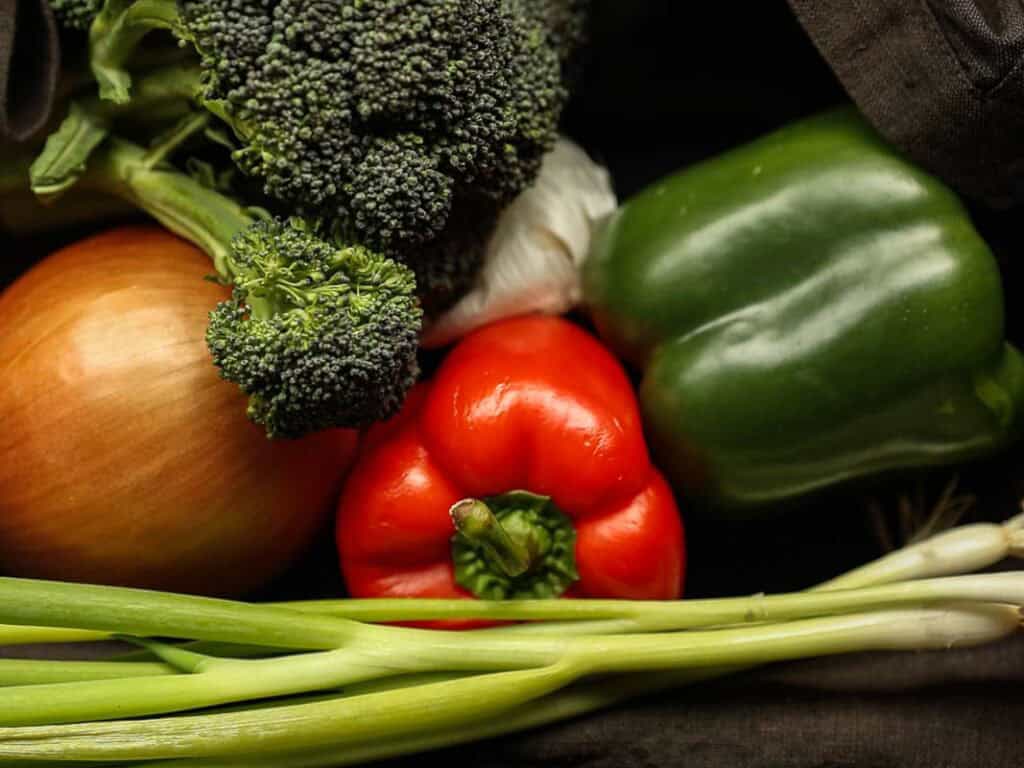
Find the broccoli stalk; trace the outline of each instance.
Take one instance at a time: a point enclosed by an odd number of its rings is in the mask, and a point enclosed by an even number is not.
[[[560,113],[568,97],[565,74],[568,60],[581,39],[587,0],[132,0],[107,0],[90,29],[92,67],[104,98],[129,103],[135,96],[128,69],[147,31],[165,29],[196,51],[204,80],[196,101],[230,125],[240,145],[233,158],[242,171],[262,181],[264,193],[303,216],[341,221],[358,241],[412,266],[431,307],[450,303],[471,281],[500,210],[535,180],[544,154],[554,145]]]
[[[267,436],[292,438],[327,428],[363,426],[395,414],[418,373],[416,353],[422,313],[415,297],[415,280],[409,269],[364,247],[343,244],[337,234],[311,221],[256,218],[238,203],[154,159],[161,155],[118,139],[110,139],[91,158],[77,185],[116,196],[148,212],[167,228],[197,244],[210,255],[221,278],[234,286],[231,298],[212,311],[206,339],[213,359],[225,378],[237,384],[249,397],[249,417],[266,428]]]

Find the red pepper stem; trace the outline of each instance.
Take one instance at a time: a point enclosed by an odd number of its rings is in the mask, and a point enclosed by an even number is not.
[[[538,555],[535,537],[516,535],[508,530],[501,523],[487,504],[479,499],[468,498],[455,503],[450,509],[450,515],[455,527],[469,542],[482,548],[490,560],[506,575],[512,579],[529,571]]]

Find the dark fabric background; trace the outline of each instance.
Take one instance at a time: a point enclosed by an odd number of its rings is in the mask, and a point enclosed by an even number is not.
[[[31,135],[45,122],[53,102],[59,67],[59,51],[56,27],[45,0],[0,0],[0,140],[23,140]]]
[[[537,732],[391,762],[389,768],[412,768],[436,763],[448,766],[614,768],[679,766],[737,768],[1000,768],[1018,765],[1024,741],[1024,640],[1014,640],[984,649],[910,655],[879,654],[778,665],[733,678],[647,699]],[[665,173],[847,98],[842,85],[783,0],[705,5],[697,15],[693,4],[674,0],[600,0],[585,74],[566,120],[566,129],[609,166],[623,197]],[[884,547],[865,507],[873,500],[892,521],[900,494],[920,495],[919,508],[935,500],[951,473],[939,472],[923,476],[886,478],[872,485],[843,489],[797,513],[757,523],[727,524],[687,517],[690,556],[689,597],[800,589],[878,555]],[[1019,470],[1023,456],[1018,451],[994,461],[960,470],[960,488],[980,497],[970,519],[1002,520],[1014,513],[1024,489]],[[975,207],[976,222],[999,255],[1006,279],[1011,336],[1024,341],[1014,294],[1021,282],[1019,253],[1024,240],[1021,211]],[[315,554],[260,597],[328,596],[341,590],[328,536]],[[0,240],[0,282],[15,275],[37,255],[81,232],[67,232],[29,241]],[[1007,61],[997,55],[988,67],[979,59],[978,82],[991,82]],[[869,2],[838,4],[823,0],[813,7],[835,9],[835,19]],[[900,0],[900,7],[919,9],[926,3]],[[975,38],[967,35],[960,43],[967,51]]]
[[[916,160],[964,192],[1000,205],[1024,201],[1024,2],[1016,0],[788,0],[853,98],[881,131]]]

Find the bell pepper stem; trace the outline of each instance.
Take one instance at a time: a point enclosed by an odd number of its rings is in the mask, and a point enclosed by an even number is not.
[[[450,516],[457,531],[471,543],[482,548],[490,560],[509,577],[516,577],[530,570],[537,556],[535,543],[530,536],[521,537],[512,535],[501,523],[487,504],[479,499],[467,498],[455,503],[450,509]]]

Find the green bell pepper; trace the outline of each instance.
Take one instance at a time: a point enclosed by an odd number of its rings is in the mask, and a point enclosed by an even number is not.
[[[997,451],[1021,433],[1024,398],[1024,361],[1005,341],[1001,280],[995,260],[954,193],[895,153],[852,111],[845,110],[811,118],[658,182],[623,205],[604,225],[584,267],[584,299],[603,338],[621,355],[642,369],[641,402],[656,457],[681,492],[723,510],[748,510],[790,500],[836,483],[889,470],[955,463]]]

